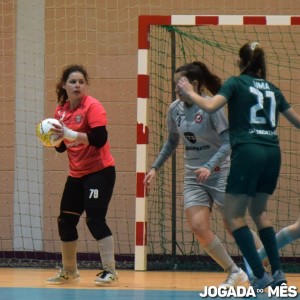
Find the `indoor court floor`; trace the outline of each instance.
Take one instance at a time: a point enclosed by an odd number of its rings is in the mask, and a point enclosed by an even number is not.
[[[200,299],[199,295],[205,285],[212,285],[216,286],[227,277],[224,273],[210,272],[159,271],[149,271],[145,272],[130,270],[119,270],[119,276],[120,278],[117,286],[101,287],[93,285],[93,280],[98,270],[80,270],[81,278],[81,282],[76,284],[53,286],[46,285],[45,280],[49,277],[54,275],[57,270],[51,269],[11,268],[0,268],[0,300],[80,300],[165,300],[180,300]],[[289,285],[299,286],[300,278],[299,274],[292,274],[288,273],[287,277]],[[256,299],[269,299],[266,294],[259,294]],[[294,299],[300,299],[299,295]]]

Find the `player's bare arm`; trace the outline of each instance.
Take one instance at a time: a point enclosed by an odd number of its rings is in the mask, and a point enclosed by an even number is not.
[[[300,116],[296,111],[294,108],[291,108],[287,109],[287,110],[283,112],[283,116],[284,115],[286,119],[288,119],[290,123],[294,125],[295,127],[299,129],[300,127]]]
[[[225,97],[221,95],[216,95],[208,101],[207,99],[201,96],[197,93],[194,91],[193,87],[188,80],[187,77],[183,76],[179,80],[177,84],[179,88],[181,93],[182,93],[191,99],[194,103],[207,112],[212,113],[216,111],[225,105],[227,102]]]

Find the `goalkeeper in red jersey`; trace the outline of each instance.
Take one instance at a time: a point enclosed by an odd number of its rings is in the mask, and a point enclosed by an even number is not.
[[[193,103],[203,110],[211,113],[216,111],[228,103],[229,129],[230,141],[232,150],[231,157],[231,165],[226,188],[225,207],[225,216],[237,244],[254,273],[254,277],[251,281],[251,285],[256,289],[263,289],[270,285],[274,287],[286,283],[286,279],[281,267],[275,232],[266,212],[268,197],[275,191],[281,164],[281,155],[277,130],[279,113],[283,114],[289,122],[300,129],[300,117],[288,103],[279,89],[266,79],[266,66],[264,49],[256,42],[248,42],[240,48],[238,62],[241,74],[230,78],[226,81],[216,95],[209,101],[195,92],[188,78],[182,77],[178,83],[180,91]],[[272,271],[272,276],[266,273],[256,249],[254,241],[249,228],[245,220],[245,215],[247,209],[257,227],[259,235],[268,257]]]
[[[69,65],[64,70],[56,88],[58,106],[55,111],[55,118],[61,122],[61,126],[56,125],[53,133],[64,140],[55,148],[57,152],[67,152],[69,163],[69,175],[66,182],[60,204],[60,214],[58,218],[58,228],[61,241],[62,261],[62,267],[56,275],[47,280],[47,284],[77,283],[80,279],[77,267],[77,242],[78,238],[77,225],[82,214],[86,212],[86,224],[92,236],[97,240],[102,264],[103,271],[98,274],[94,281],[96,285],[109,284],[116,281],[118,277],[115,269],[114,244],[112,233],[106,222],[106,215],[114,188],[116,175],[114,159],[111,154],[108,140],[106,111],[100,102],[87,94],[88,75],[84,67],[80,65]]]

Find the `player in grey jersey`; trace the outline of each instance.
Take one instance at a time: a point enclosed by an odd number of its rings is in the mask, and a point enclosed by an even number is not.
[[[145,177],[144,182],[148,187],[159,169],[173,153],[181,140],[185,148],[184,161],[185,165],[184,188],[184,208],[189,226],[203,248],[228,274],[226,280],[219,285],[223,287],[237,286],[247,281],[247,275],[235,264],[218,238],[210,227],[211,210],[214,202],[223,212],[226,181],[230,164],[229,161],[230,147],[227,121],[223,109],[211,115],[206,113],[185,97],[180,94],[176,84],[183,75],[187,77],[197,93],[204,95],[204,87],[214,95],[221,86],[221,79],[210,72],[206,65],[200,62],[193,62],[179,67],[174,74],[174,80],[179,98],[171,104],[168,114],[168,138],[151,168]]]

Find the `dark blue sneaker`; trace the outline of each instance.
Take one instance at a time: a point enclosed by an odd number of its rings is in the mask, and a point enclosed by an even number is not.
[[[251,286],[253,286],[254,290],[259,290],[264,289],[272,284],[274,280],[269,274],[265,272],[263,277],[259,279],[255,277],[250,281]]]
[[[277,287],[275,286],[280,286],[284,284],[287,284],[287,281],[285,275],[282,270],[277,270],[273,275],[273,280],[274,280],[271,286],[273,287],[271,288]]]

